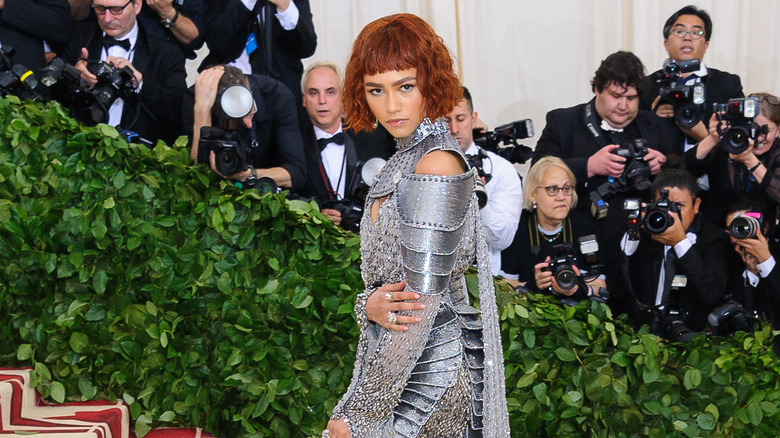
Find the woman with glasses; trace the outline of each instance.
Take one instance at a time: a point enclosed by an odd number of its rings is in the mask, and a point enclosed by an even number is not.
[[[583,255],[581,248],[595,248],[596,225],[590,217],[572,209],[577,201],[575,176],[562,160],[556,157],[549,156],[541,159],[531,167],[524,182],[523,210],[514,241],[502,254],[502,273],[511,284],[522,285],[530,291],[551,293],[565,297],[579,299],[598,294],[600,288],[604,288],[604,280],[595,276],[594,268],[597,263]],[[550,263],[565,260],[568,254],[571,259],[576,276],[572,285],[562,286],[549,268]],[[584,236],[592,236],[593,242]],[[590,256],[598,259],[597,253]],[[591,255],[591,250],[585,251]]]
[[[743,152],[737,154],[729,153],[719,146],[722,138],[718,131],[719,123],[721,132],[729,128],[728,122],[718,122],[718,115],[714,114],[710,120],[709,135],[696,146],[685,154],[686,167],[696,175],[709,174],[709,195],[703,197],[702,210],[703,216],[718,226],[725,226],[726,207],[736,200],[744,196],[761,199],[773,205],[780,205],[780,148],[778,144],[780,129],[780,99],[776,96],[766,93],[755,93],[748,96],[759,99],[759,113],[753,120],[756,126],[757,135],[755,139],[749,141],[750,146]]]

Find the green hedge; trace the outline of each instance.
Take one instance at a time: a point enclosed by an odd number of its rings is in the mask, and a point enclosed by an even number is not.
[[[36,386],[45,397],[57,402],[96,399],[124,399],[129,405],[138,435],[159,426],[200,426],[223,437],[244,436],[300,437],[317,435],[350,379],[357,335],[351,304],[360,289],[358,238],[333,226],[312,205],[234,188],[202,168],[191,168],[184,138],[170,148],[161,143],[153,150],[126,144],[110,126],[83,127],[68,118],[57,104],[22,103],[11,97],[0,103],[0,366],[34,366]],[[698,337],[685,347],[670,345],[642,331],[636,333],[599,303],[563,308],[545,296],[517,296],[501,283],[499,297],[507,366],[507,385],[513,436],[774,436],[780,426],[778,368],[770,349],[771,330],[710,341]]]

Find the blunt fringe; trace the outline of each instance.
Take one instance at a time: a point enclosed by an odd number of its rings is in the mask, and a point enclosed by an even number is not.
[[[417,69],[417,83],[424,100],[425,115],[433,121],[450,113],[464,95],[459,81],[453,70],[453,62],[449,51],[443,41],[425,21],[413,14],[397,14],[378,19],[368,24],[360,33],[354,43],[350,58],[346,66],[343,95],[345,111],[349,126],[357,131],[373,129],[375,119],[368,105],[363,84],[365,76],[390,71],[399,71],[413,68]]]

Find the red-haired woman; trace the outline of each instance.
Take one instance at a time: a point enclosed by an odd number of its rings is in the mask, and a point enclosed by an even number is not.
[[[348,121],[357,130],[370,129],[379,122],[396,138],[397,151],[378,176],[369,193],[361,229],[362,276],[368,288],[356,299],[355,310],[361,331],[352,382],[331,417],[323,437],[506,437],[509,433],[503,371],[503,359],[493,282],[475,194],[475,174],[469,169],[456,141],[450,135],[444,117],[462,96],[462,89],[454,72],[448,49],[425,21],[413,15],[400,14],[378,19],[365,27],[356,40],[346,69],[344,95]],[[477,259],[481,312],[469,305],[462,273]]]

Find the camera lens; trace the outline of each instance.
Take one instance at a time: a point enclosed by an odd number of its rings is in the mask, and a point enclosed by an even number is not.
[[[651,234],[660,234],[667,230],[671,223],[671,217],[664,210],[651,210],[653,211],[648,211],[645,217],[644,224],[645,229]]]
[[[563,290],[567,290],[571,289],[575,286],[577,282],[577,278],[575,273],[572,267],[566,264],[557,266],[554,273],[554,277],[557,284],[559,288]]]
[[[216,170],[223,175],[228,176],[234,175],[240,171],[239,167],[240,159],[236,152],[233,148],[223,148],[215,153]]]
[[[740,215],[734,218],[729,226],[729,232],[735,239],[746,239],[756,237],[759,226],[758,220],[752,217]]]
[[[693,106],[689,105],[685,105],[675,112],[675,117],[676,121],[681,127],[690,129],[698,123],[700,118],[701,113],[699,109]]]
[[[742,127],[733,127],[724,134],[721,143],[721,147],[727,152],[733,154],[740,154],[749,148],[749,135]]]

